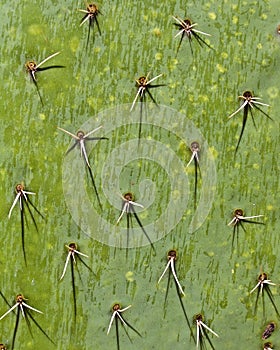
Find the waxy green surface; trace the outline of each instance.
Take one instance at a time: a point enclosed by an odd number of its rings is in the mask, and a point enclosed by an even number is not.
[[[99,20],[102,36],[95,27],[86,52],[87,23],[79,27],[82,16],[77,10],[85,7],[84,3],[51,1],[21,2],[3,0],[0,13],[0,29],[1,35],[0,166],[1,199],[0,206],[2,251],[0,257],[1,276],[0,289],[12,305],[17,293],[23,293],[30,305],[42,311],[45,315],[33,315],[56,343],[56,348],[33,326],[33,340],[24,322],[20,322],[15,349],[116,349],[115,328],[106,336],[113,304],[119,302],[122,307],[133,305],[123,316],[142,334],[142,339],[131,332],[132,345],[120,327],[121,349],[195,349],[176,294],[175,286],[172,282],[165,309],[164,302],[167,277],[157,286],[157,281],[165,266],[167,253],[171,248],[178,251],[177,267],[178,277],[185,290],[184,302],[189,318],[200,312],[204,314],[208,324],[221,338],[212,340],[216,349],[262,349],[261,335],[269,321],[279,322],[267,298],[264,317],[261,302],[256,317],[253,313],[256,294],[249,295],[262,268],[273,282],[279,284],[279,161],[279,65],[280,39],[276,34],[276,28],[280,21],[278,1],[190,1],[186,6],[185,1],[117,1],[99,4],[101,13]],[[72,219],[64,199],[62,181],[62,164],[70,139],[56,128],[60,126],[74,133],[89,119],[102,110],[133,101],[136,93],[135,79],[150,72],[153,77],[163,72],[160,83],[168,85],[152,91],[158,103],[174,108],[191,120],[205,137],[215,158],[217,173],[217,185],[214,203],[205,223],[192,235],[187,232],[193,209],[189,204],[184,218],[172,232],[155,244],[156,256],[152,255],[149,246],[129,250],[127,259],[125,250],[107,246],[87,237]],[[45,221],[38,217],[38,234],[30,221],[25,237],[28,266],[24,265],[21,244],[19,207],[15,208],[10,221],[7,215],[14,199],[16,184],[22,183],[37,196],[32,200],[45,217]],[[274,122],[255,112],[256,130],[250,117],[235,159],[234,152],[241,128],[242,112],[230,120],[226,118],[239,107],[237,96],[250,89],[272,107],[266,109]],[[82,264],[78,265],[82,281],[76,275],[77,293],[77,319],[74,323],[70,268],[63,280],[59,282],[67,254],[65,244],[75,241],[80,251],[89,255],[87,262],[93,269],[95,277]],[[198,24],[197,29],[212,34],[207,40],[215,50],[193,44],[193,57],[186,39],[175,59],[178,42],[172,16],[189,17]],[[153,161],[140,160],[130,163],[121,173],[119,192],[133,191],[139,199],[139,167],[146,167],[155,175]],[[106,144],[100,143],[90,157],[100,191],[100,175],[106,154],[114,148],[115,143],[129,138],[124,128],[107,136],[105,129],[102,135],[111,138]],[[27,60],[39,62],[56,51],[62,51],[49,64],[62,64],[67,68],[38,72],[38,84],[44,103],[42,107],[35,88],[23,68]],[[246,215],[264,214],[265,225],[246,225],[247,233],[241,232],[232,250],[232,227],[227,226],[235,208],[243,208]],[[0,322],[0,342],[11,345],[15,317],[12,313]],[[141,219],[146,223],[161,210],[160,202],[165,203],[169,187],[156,187],[157,205],[152,213],[143,212]],[[170,145],[186,163],[192,154],[174,137]],[[120,211],[111,207],[104,198],[103,216],[115,222]],[[280,338],[277,329],[270,338],[276,349],[280,347]],[[279,286],[271,287],[277,304],[280,308]],[[169,134],[163,130],[160,141],[169,144]],[[9,307],[0,299],[0,314],[4,314]],[[168,174],[159,169],[160,176],[168,183]],[[149,127],[143,125],[146,135]],[[190,187],[194,181],[190,174]],[[134,133],[139,131],[136,123]]]

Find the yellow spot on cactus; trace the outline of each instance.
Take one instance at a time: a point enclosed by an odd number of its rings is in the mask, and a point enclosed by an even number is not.
[[[47,249],[50,250],[52,250],[53,249],[53,245],[50,243],[47,244]]]
[[[143,219],[147,218],[148,214],[148,212],[147,211],[143,211],[142,213],[141,211],[140,217],[141,215],[141,219]],[[140,168],[141,168],[142,164],[140,164]]]
[[[45,120],[46,118],[45,114],[40,113],[39,116],[39,117],[41,120]]]
[[[258,43],[257,46],[258,49],[262,49],[262,44],[260,43]]]
[[[274,210],[274,209],[273,205],[267,205],[267,207],[266,207],[268,211],[270,211]]]
[[[255,163],[253,165],[253,169],[259,169],[259,164]]]
[[[216,67],[220,73],[224,73],[228,70],[220,64],[217,64]]]
[[[238,22],[238,17],[237,16],[233,16],[232,20],[233,24],[237,24]]]
[[[159,36],[161,35],[161,30],[158,28],[154,28],[152,32],[154,35]]]
[[[216,16],[217,17],[215,13],[214,12],[210,12],[208,15],[211,20],[216,20]]]
[[[162,53],[156,53],[155,58],[157,60],[161,60],[162,58]]]
[[[235,169],[240,169],[241,167],[240,163],[235,163],[234,166]]]
[[[126,280],[129,282],[133,282],[134,280],[134,276],[133,278],[134,273],[132,271],[128,271],[125,275]]]
[[[177,64],[178,64],[178,60],[176,59],[172,59],[169,64],[169,69],[172,71],[175,69]]]
[[[209,97],[206,95],[200,95],[199,98],[200,101],[203,102],[208,102],[209,101]]]
[[[222,52],[221,55],[222,58],[227,59],[228,57],[228,53],[226,52]]]
[[[181,191],[175,190],[172,192],[172,198],[176,200],[176,199],[180,198],[181,193],[179,192]]]

